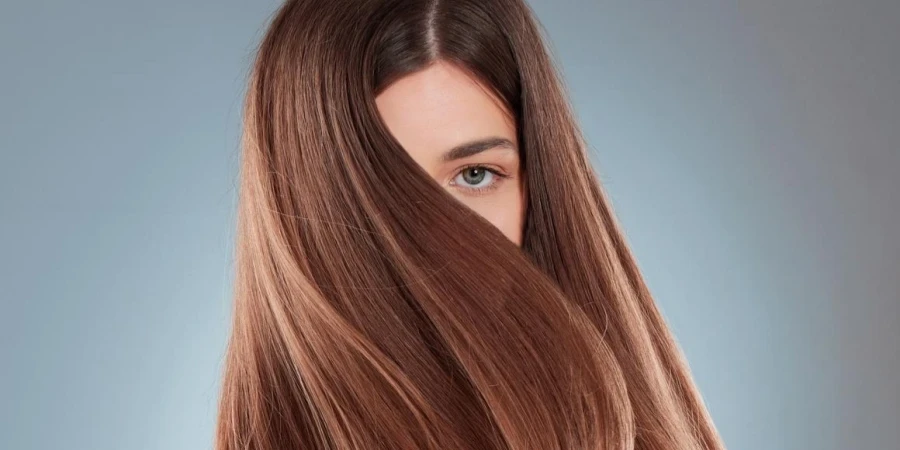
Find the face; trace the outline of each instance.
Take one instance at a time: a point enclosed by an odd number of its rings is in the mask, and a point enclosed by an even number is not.
[[[489,221],[517,245],[521,245],[525,206],[525,181],[521,170],[515,121],[507,109],[484,87],[461,70],[445,62],[439,62],[396,81],[375,98],[379,112],[390,131],[412,158],[454,197]]]

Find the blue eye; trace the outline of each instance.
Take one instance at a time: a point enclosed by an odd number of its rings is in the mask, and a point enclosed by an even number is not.
[[[480,188],[489,185],[494,176],[494,172],[482,166],[473,166],[463,169],[453,181],[459,185],[464,185],[468,187]]]
[[[504,179],[509,177],[496,169],[492,169],[482,165],[471,165],[460,170],[455,177],[451,180],[450,184],[465,193],[471,195],[483,195],[488,193],[498,187]]]

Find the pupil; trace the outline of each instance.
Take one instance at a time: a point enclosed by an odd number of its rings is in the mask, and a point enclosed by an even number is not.
[[[484,178],[485,174],[485,170],[481,168],[471,168],[466,170],[463,175],[466,182],[470,184],[477,184],[481,182]]]

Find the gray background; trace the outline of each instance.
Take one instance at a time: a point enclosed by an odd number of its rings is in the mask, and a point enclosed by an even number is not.
[[[900,236],[900,2],[787,0],[703,1],[533,1],[534,7],[547,30],[575,106],[593,148],[596,165],[659,304],[682,345],[713,416],[730,449],[900,448]],[[278,1],[32,1],[0,4],[0,296],[0,449],[210,449],[223,352],[228,330],[235,190],[241,98],[253,48]]]

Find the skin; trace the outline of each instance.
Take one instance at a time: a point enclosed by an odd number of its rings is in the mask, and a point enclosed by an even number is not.
[[[424,69],[397,80],[376,97],[376,105],[387,127],[412,158],[455,198],[485,218],[517,245],[521,245],[526,200],[525,193],[526,185],[521,168],[515,121],[511,114],[488,89],[452,64],[440,61]],[[491,141],[466,149],[464,145],[482,140]]]

